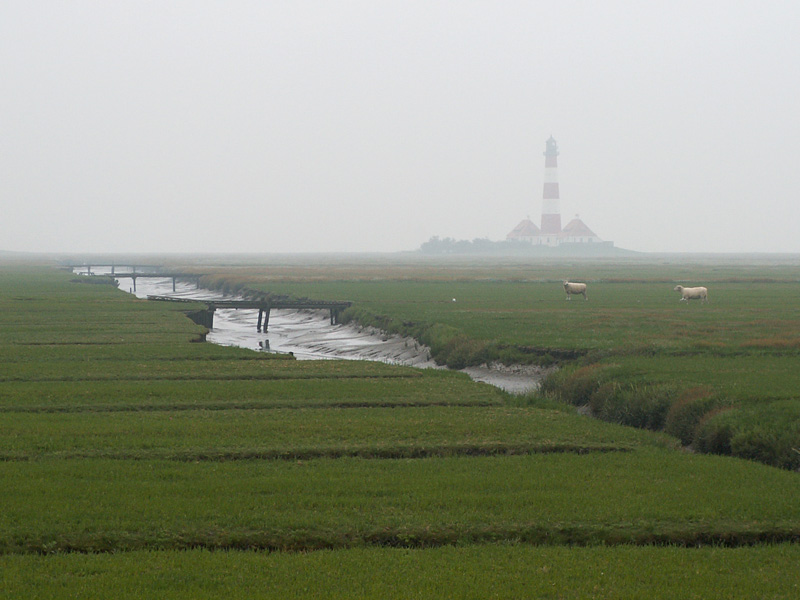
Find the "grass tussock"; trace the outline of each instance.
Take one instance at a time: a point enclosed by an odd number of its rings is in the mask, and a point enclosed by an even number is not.
[[[682,444],[701,452],[728,455],[764,463],[768,465],[793,470],[800,470],[800,403],[794,400],[765,401],[758,404],[737,402],[719,394],[709,387],[697,386],[686,389],[677,383],[651,383],[636,381],[619,381],[613,377],[610,365],[595,364],[570,370],[566,369],[553,373],[542,384],[540,394],[544,397],[587,408],[591,415],[605,421],[656,431],[663,431],[679,439]]]
[[[589,404],[593,396],[604,385],[604,372],[607,367],[596,364],[571,369],[562,369],[554,371],[545,378],[541,385],[540,390],[543,395],[554,397],[574,406],[584,406]]]
[[[683,391],[670,407],[665,418],[664,429],[667,433],[680,439],[683,445],[688,446],[694,442],[698,425],[709,412],[719,407],[724,402],[715,396],[710,388],[699,386]]]
[[[773,466],[793,470],[800,471],[800,407],[797,402],[783,400],[768,402],[758,408],[751,406],[721,407],[708,413],[700,422],[696,430],[696,445],[699,450],[717,454],[727,454],[760,462]]]

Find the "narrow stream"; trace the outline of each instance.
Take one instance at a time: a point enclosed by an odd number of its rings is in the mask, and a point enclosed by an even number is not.
[[[330,325],[329,311],[297,310],[271,310],[268,332],[256,332],[258,310],[252,309],[216,309],[214,317],[214,326],[207,336],[207,341],[221,345],[236,346],[258,351],[292,353],[298,360],[326,359],[370,360],[421,368],[440,368],[430,358],[429,349],[412,339],[389,335],[375,329],[351,324]],[[520,394],[536,389],[542,376],[541,370],[536,367],[481,366],[464,369],[474,380],[488,383],[512,393]],[[197,289],[194,283],[177,281],[173,292],[172,278],[137,278],[135,293],[132,278],[119,277],[119,288],[144,299],[149,295],[171,296],[189,299],[232,299],[214,290]],[[93,268],[92,273],[99,275],[110,275],[110,269]],[[119,272],[131,272],[124,267],[116,267]],[[86,270],[75,269],[76,273],[86,275]]]

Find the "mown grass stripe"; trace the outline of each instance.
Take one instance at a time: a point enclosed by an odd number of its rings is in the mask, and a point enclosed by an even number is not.
[[[0,561],[7,598],[63,600],[79,597],[124,600],[167,597],[177,600],[215,600],[240,597],[257,599],[400,600],[419,600],[507,598],[557,598],[564,600],[643,598],[650,600],[673,600],[683,598],[758,600],[795,599],[798,595],[798,579],[792,575],[800,558],[800,545],[790,543],[739,548],[691,548],[648,546],[540,546],[500,543],[412,549],[383,547],[368,547],[328,552],[294,553],[237,551],[215,552],[204,549],[176,551],[143,551],[113,554],[63,554],[51,556],[5,556]]]
[[[730,459],[678,454],[651,449],[623,452],[485,457],[452,457],[417,460],[370,461],[356,458],[304,461],[259,461],[176,463],[171,461],[55,460],[0,463],[0,473],[8,500],[0,514],[0,552],[38,551],[45,548],[90,551],[179,548],[193,545],[226,548],[244,547],[306,550],[372,543],[420,545],[488,541],[546,543],[746,543],[793,540],[800,532],[796,499],[799,482],[794,474]]]

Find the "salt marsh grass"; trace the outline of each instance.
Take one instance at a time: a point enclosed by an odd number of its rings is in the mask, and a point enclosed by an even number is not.
[[[0,471],[9,501],[0,517],[0,552],[9,553],[76,551],[119,551],[150,548],[184,549],[193,547],[298,550],[374,545],[430,546],[510,540],[539,544],[668,543],[687,545],[714,543],[742,544],[794,540],[800,535],[799,479],[792,473],[725,457],[693,456],[654,448],[630,452],[570,453],[393,460],[345,458],[304,461],[204,461],[66,459],[0,463]]]
[[[676,547],[538,547],[515,544],[486,544],[425,549],[365,548],[307,553],[277,553],[234,551],[138,551],[121,554],[68,554],[49,556],[10,556],[3,559],[4,575],[0,589],[5,597],[56,600],[72,597],[134,599],[151,596],[198,600],[238,597],[259,598],[404,599],[411,597],[434,600],[453,598],[481,600],[487,598],[561,598],[567,600],[637,598],[664,600],[683,598],[760,600],[764,599],[789,600],[797,597],[800,585],[793,575],[800,557],[800,546],[793,544],[741,548],[707,547],[688,550]]]
[[[800,521],[798,474],[747,461],[677,451],[678,438],[587,419],[553,397],[514,398],[458,373],[370,363],[298,360],[196,342],[204,332],[175,307],[140,301],[108,285],[81,285],[51,268],[0,267],[0,480],[3,484],[0,518],[0,595],[11,598],[110,597],[526,597],[793,597]],[[589,398],[608,381],[631,390],[682,382],[708,386],[712,398],[732,398],[728,409],[697,421],[712,442],[726,426],[742,448],[759,448],[737,428],[733,405],[766,432],[780,423],[759,410],[758,373],[742,373],[748,363],[776,377],[761,400],[785,421],[793,417],[794,346],[795,308],[776,309],[792,295],[791,267],[768,270],[780,290],[761,307],[745,283],[757,270],[699,265],[688,275],[675,265],[616,267],[597,263],[581,273],[577,263],[543,267],[530,277],[514,261],[493,265],[400,266],[393,282],[385,265],[285,266],[212,275],[218,285],[349,300],[390,328],[438,336],[468,362],[479,350],[484,356],[559,361],[565,383],[574,368],[583,368]],[[704,281],[711,274],[732,293],[714,294],[710,307],[677,307],[670,291],[663,300],[650,285],[684,277]],[[590,302],[565,305],[559,288],[559,267],[595,283]],[[704,329],[706,341],[688,335],[692,328]],[[624,297],[645,307],[626,307]]]
[[[731,444],[729,439],[715,445],[741,456],[792,469],[800,469],[800,438],[793,419],[781,422],[772,403],[779,399],[800,407],[800,369],[800,264],[790,259],[770,263],[753,257],[743,260],[667,258],[660,264],[653,261],[559,261],[535,263],[510,260],[492,265],[453,259],[449,269],[441,264],[409,263],[373,272],[373,278],[359,277],[345,265],[333,264],[328,272],[314,271],[313,282],[277,269],[236,274],[251,288],[273,293],[358,301],[344,317],[416,338],[431,347],[435,360],[455,368],[486,362],[561,364],[567,372],[554,375],[544,389],[573,404],[591,406],[597,416],[619,423],[661,429],[666,425],[666,415],[683,390],[698,386],[709,386],[715,399],[708,403],[708,412],[723,404],[729,408],[717,437],[730,429],[749,443]],[[708,285],[711,301],[708,305],[682,303],[672,289],[676,283]],[[590,283],[590,302],[565,302],[560,282],[566,277]],[[587,364],[599,368],[603,373],[588,379],[579,374]],[[757,407],[770,427],[754,426],[752,407]],[[693,444],[695,430],[682,432],[683,442]],[[606,381],[599,397],[591,395]],[[226,275],[220,273],[214,277],[224,282]]]
[[[558,411],[506,406],[420,406],[412,407],[298,408],[262,408],[210,410],[197,407],[191,410],[115,411],[111,414],[101,411],[0,413],[0,460],[27,460],[60,457],[105,457],[125,459],[168,458],[179,460],[210,460],[254,458],[302,458],[352,456],[384,458],[465,454],[513,454],[543,452],[587,452],[599,450],[628,450],[643,445],[674,445],[670,438],[646,435],[635,430],[587,420],[577,423],[573,415]]]

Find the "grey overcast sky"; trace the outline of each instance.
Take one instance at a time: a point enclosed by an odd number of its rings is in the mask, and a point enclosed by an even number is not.
[[[0,0],[0,250],[70,252],[265,252],[413,250],[432,236],[501,240],[526,215],[540,222],[545,140],[552,134],[558,140],[562,222],[577,214],[598,236],[634,250],[693,252],[800,252],[800,3],[795,0],[541,1],[245,1]]]

